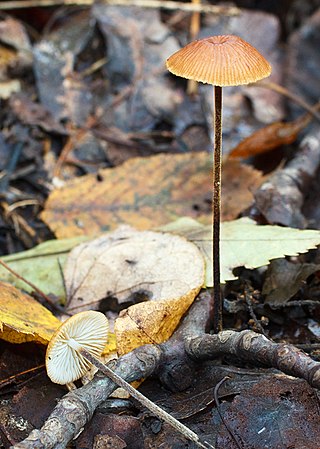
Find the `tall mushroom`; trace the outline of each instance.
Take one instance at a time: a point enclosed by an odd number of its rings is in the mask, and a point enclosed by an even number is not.
[[[82,377],[89,369],[92,365],[96,366],[99,370],[113,381],[117,385],[123,388],[133,397],[157,416],[168,423],[181,433],[187,438],[194,442],[203,449],[214,449],[207,441],[202,442],[196,433],[192,431],[143,395],[118,375],[106,365],[103,364],[99,358],[107,342],[108,336],[108,320],[102,313],[94,311],[85,311],[74,315],[66,320],[56,331],[52,337],[47,348],[46,357],[46,365],[47,373],[52,382],[60,384],[68,384]]]
[[[213,161],[213,249],[213,279],[214,313],[213,331],[216,333],[222,330],[222,301],[220,287],[220,220],[221,198],[221,157],[222,135],[222,87],[249,84],[269,76],[271,72],[271,67],[264,57],[251,45],[239,37],[232,35],[219,35],[193,41],[175,53],[167,59],[166,64],[169,71],[178,76],[214,85],[214,110],[213,114],[214,136]]]

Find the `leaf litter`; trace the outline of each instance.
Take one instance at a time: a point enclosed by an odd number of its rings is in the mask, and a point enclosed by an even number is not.
[[[152,95],[156,90],[155,85],[153,81],[139,80],[132,91],[132,84],[130,81],[124,89],[121,85],[114,85],[121,95],[117,97],[117,92],[112,92],[112,102],[105,93],[107,90],[100,89],[94,90],[91,76],[87,78],[85,83],[80,71],[84,68],[82,59],[87,49],[92,50],[91,43],[101,40],[101,35],[94,30],[90,30],[89,34],[84,33],[80,38],[80,48],[73,45],[72,40],[77,34],[80,28],[76,20],[65,20],[64,23],[68,25],[61,26],[62,22],[56,27],[57,33],[47,33],[45,37],[41,39],[40,45],[33,46],[35,50],[39,50],[42,59],[38,58],[36,70],[39,76],[37,79],[38,87],[38,91],[41,92],[41,97],[49,108],[52,104],[56,108],[53,112],[54,120],[59,116],[68,119],[68,115],[71,117],[73,122],[80,126],[86,126],[85,121],[90,113],[96,113],[98,119],[104,119],[99,125],[105,134],[103,135],[108,138],[103,141],[103,146],[101,145],[107,156],[103,163],[109,163],[111,159],[106,161],[111,153],[111,145],[113,145],[112,150],[113,154],[112,161],[124,161],[129,155],[133,146],[136,153],[148,151],[143,154],[150,154],[150,147],[154,151],[162,150],[167,151],[173,148],[185,151],[185,148],[190,148],[187,136],[190,128],[182,130],[181,140],[177,139],[175,141],[167,140],[165,145],[157,143],[149,137],[140,143],[139,139],[135,141],[132,139],[132,135],[127,134],[128,128],[130,132],[139,131],[139,127],[148,131],[162,126],[161,120],[166,119],[166,125],[172,125],[175,130],[176,116],[176,105],[182,95],[180,89],[174,89],[172,85],[163,75],[163,71],[158,80],[161,87],[160,91],[166,91],[166,95],[163,96],[163,101],[159,102],[159,108]],[[244,88],[243,92],[239,95],[230,90],[230,95],[226,96],[226,101],[229,112],[226,121],[229,126],[227,129],[227,135],[225,140],[227,149],[233,146],[229,142],[234,142],[239,140],[239,136],[243,136],[250,135],[254,129],[261,125],[260,121],[268,123],[272,118],[278,120],[282,118],[283,114],[283,108],[278,96],[274,96],[272,101],[270,101],[270,96],[264,93],[258,92],[256,88]],[[249,12],[244,12],[236,19],[227,19],[217,20],[213,17],[208,20],[208,16],[203,17],[203,23],[207,25],[211,21],[210,25],[218,25],[221,30],[225,26],[237,34],[247,31],[251,37],[249,40],[268,53],[269,58],[273,58],[274,72],[279,80],[281,77],[281,69],[283,65],[282,61],[279,57],[277,41],[279,35],[279,31],[277,22],[272,15],[261,13],[257,13],[251,11]],[[35,161],[39,162],[39,155],[45,152],[47,160],[55,161],[56,150],[62,146],[60,141],[47,134],[52,131],[60,133],[59,139],[70,132],[69,126],[66,134],[64,132],[64,125],[59,123],[54,123],[47,115],[42,125],[40,117],[37,125],[37,115],[29,114],[30,121],[26,120],[24,127],[15,123],[12,129],[12,123],[6,116],[6,127],[4,134],[6,139],[5,144],[11,138],[17,135],[21,136],[24,143],[23,154],[26,159],[27,156],[27,167],[30,171],[31,164]],[[318,101],[316,78],[317,69],[314,73],[310,73],[317,64],[318,55],[314,54],[311,58],[314,62],[314,66],[309,63],[310,52],[312,53],[316,48],[313,43],[313,40],[318,27],[317,17],[316,15],[309,20],[305,22],[307,27],[296,32],[297,38],[291,41],[289,47],[292,51],[290,65],[293,66],[292,62],[294,58],[298,61],[305,57],[304,65],[304,70],[294,68],[294,70],[289,68],[289,79],[293,80],[294,75],[298,81],[295,85],[301,93],[303,89],[311,102]],[[236,410],[235,414],[230,414],[232,424],[236,425],[242,420],[238,420],[241,414],[243,407],[247,410],[251,410],[249,405],[258,405],[253,409],[253,413],[246,413],[250,418],[262,415],[261,410],[267,410],[266,403],[257,402],[254,398],[261,395],[262,388],[265,388],[266,393],[265,397],[267,402],[270,397],[270,387],[272,381],[268,387],[263,381],[255,393],[253,399],[249,398],[248,403],[239,401],[239,408],[235,407]],[[144,32],[148,28],[144,26],[145,22],[137,20],[138,15],[133,21],[137,23],[136,29],[140,31],[136,35],[145,44],[140,47],[143,48],[146,46],[146,38],[152,41],[152,46],[148,50],[159,50],[159,56],[165,48],[156,47],[157,36],[159,39],[158,43],[164,42],[164,35],[170,29],[162,26],[164,26],[163,18],[166,14],[162,11],[161,21],[158,19],[157,31],[156,36],[153,35],[151,40]],[[61,48],[58,39],[67,41],[67,48],[71,51],[67,59],[64,54],[59,55],[59,63],[54,67],[59,69],[46,80],[46,77],[41,76],[49,67],[49,73],[52,66],[52,57],[45,61],[45,45],[52,43],[59,52]],[[295,421],[297,432],[290,432],[290,436],[287,432],[281,432],[281,442],[290,445],[294,444],[303,445],[313,444],[313,438],[309,442],[308,426],[304,427],[303,435],[299,434],[299,429],[302,428],[301,413],[296,413],[299,419]],[[191,208],[192,212],[190,215],[196,218],[202,217],[206,224],[206,216],[209,217],[210,201],[210,193],[200,197],[205,199],[195,203],[196,208]],[[79,168],[83,162],[84,151],[78,161],[73,155],[77,153],[71,153],[71,157],[63,161],[63,168],[68,176],[76,176],[82,172]],[[256,435],[257,423],[248,423],[244,420],[245,426],[235,427],[234,432],[244,435],[243,428],[245,428],[247,432],[244,439],[249,444],[254,441],[257,445],[261,440],[255,440]],[[111,124],[121,127],[124,131],[123,144],[130,144],[126,147],[126,151],[121,154],[121,145],[116,148],[115,144],[110,144],[110,141],[114,136],[108,127]],[[286,405],[290,406],[294,403],[301,412],[301,404],[296,399],[292,400],[292,396],[288,392],[292,393],[291,388],[287,387],[281,395],[280,402],[277,402],[277,398],[272,397],[276,405]],[[31,231],[24,225],[24,231],[16,237],[23,242],[22,247],[27,247],[42,239],[30,239]],[[182,30],[183,24],[180,19],[174,25],[174,20],[171,24],[171,29],[167,36],[173,37],[172,29],[179,33],[179,38],[182,42],[186,37],[185,30]],[[119,27],[117,27],[117,20],[113,24],[114,29],[109,28],[108,32],[104,29],[102,33],[105,45],[112,41],[112,36],[113,32],[119,36]],[[19,179],[25,182],[31,180],[38,187],[48,182],[46,177],[39,178],[38,171],[32,176],[26,176]],[[310,202],[313,209],[311,213],[307,217],[313,217],[313,227],[317,222],[317,208],[315,202],[315,196]],[[10,240],[7,229],[11,227],[13,222],[7,221],[7,217],[5,217],[4,226],[8,248],[10,248]],[[297,209],[300,214],[300,224],[306,225],[303,215],[305,211],[302,208],[303,204],[301,196]],[[81,231],[84,221],[83,219],[77,221],[75,216],[72,218],[75,225],[74,230]],[[102,226],[93,227],[96,226],[92,223],[85,229],[101,232],[101,229],[109,225],[104,222]],[[275,223],[279,223],[280,214],[274,219],[266,214],[263,219]],[[124,9],[120,12],[115,11],[115,16],[125,20],[125,16],[128,10]],[[139,57],[135,60],[131,61],[139,68],[137,63],[140,63],[142,58],[148,59],[145,54],[139,53]],[[229,448],[232,443],[229,438],[225,433],[221,445],[226,444]],[[273,441],[272,436],[276,435],[272,431],[271,439],[267,440],[265,444],[276,445],[278,441],[276,437]],[[178,215],[172,214],[164,219],[162,224],[178,217]],[[159,19],[161,14],[156,14],[148,16],[147,23],[153,21],[157,15]],[[265,34],[272,38],[265,39],[261,32],[262,28],[266,30]],[[131,44],[135,37],[128,36],[129,40],[129,47],[134,49]],[[95,56],[104,56],[107,54],[110,58],[110,53],[103,53],[99,55],[94,52],[90,52]],[[254,120],[251,113],[249,105],[248,98],[250,99],[250,106],[253,105]],[[284,193],[281,197],[281,201],[286,204],[287,197]],[[164,432],[160,432],[156,435],[160,437],[159,446],[164,442],[160,440]],[[314,178],[315,169],[318,164],[314,164],[312,173],[310,177]],[[122,221],[120,220],[111,226],[114,230]],[[172,444],[174,440],[169,437],[166,441],[168,445]],[[74,28],[73,32],[67,33],[69,24]],[[101,18],[99,25],[101,30],[104,25],[101,13]],[[230,215],[229,219],[233,219],[237,217],[238,212]],[[65,226],[62,218],[57,226],[61,227]],[[268,408],[269,416],[273,414],[274,408]],[[18,110],[16,115],[19,121],[23,119],[21,114],[19,118]],[[7,428],[2,428],[2,432],[8,436],[10,433],[6,434]],[[298,173],[296,181],[301,182],[301,177]],[[18,47],[23,47],[22,43],[26,40],[22,39]],[[154,226],[150,217],[150,223],[146,227]],[[311,409],[312,416],[317,416],[316,412]],[[281,423],[282,416],[279,416],[277,424]],[[37,98],[37,94],[32,93],[33,100]],[[249,206],[252,202],[252,195],[248,200]],[[213,34],[217,34],[218,29],[214,28],[215,32],[209,31]],[[71,165],[75,163],[79,164],[76,169]],[[100,14],[95,12],[96,19],[99,19]],[[12,190],[8,193],[16,195],[18,194]],[[282,415],[286,415],[286,407],[280,409],[285,411]],[[151,142],[150,146],[145,145],[145,141]],[[295,17],[301,22],[301,15]],[[125,99],[125,103],[121,104],[121,98]],[[314,188],[310,195],[318,190]],[[46,193],[42,193],[42,198],[46,197]],[[270,200],[269,204],[273,209],[274,207]],[[239,211],[242,212],[248,205],[248,204]],[[14,214],[15,218],[21,216],[19,214]],[[297,222],[292,222],[292,226],[297,225]],[[267,211],[268,207],[265,207],[262,212]],[[20,434],[16,441],[22,439]],[[58,83],[54,84],[57,79],[63,87]],[[100,174],[94,171],[99,179]],[[203,119],[199,123],[203,127]],[[21,246],[14,245],[15,248],[21,248]],[[32,401],[32,396],[30,396],[28,402]],[[281,5],[280,9],[283,10],[285,6]],[[4,37],[9,33],[5,30]],[[100,4],[95,11],[99,11]],[[210,430],[212,427],[212,423],[210,420]],[[194,126],[194,124],[191,119],[191,126]],[[152,51],[150,51],[148,56],[152,55]],[[129,112],[134,112],[133,117]],[[187,213],[183,212],[179,214],[184,215]],[[252,429],[254,434],[249,434]],[[149,437],[154,439],[154,434]],[[302,4],[301,9],[306,8]],[[177,45],[177,39],[175,39],[175,45]],[[32,49],[30,42],[28,47]],[[101,73],[107,73],[104,69]],[[157,95],[158,101],[161,95]],[[112,103],[120,99],[118,103]],[[19,397],[15,398],[19,403]],[[96,446],[100,443],[96,440]],[[109,107],[104,109],[105,104]],[[302,193],[307,192],[304,188]],[[161,224],[156,221],[155,225]],[[304,413],[308,414],[310,409]],[[159,73],[162,71],[159,66]],[[86,169],[83,172],[91,171]],[[309,399],[311,392],[308,392]],[[115,423],[118,424],[118,422],[115,418]],[[9,440],[14,441],[14,439],[8,438]],[[46,62],[48,64],[39,65]],[[41,132],[39,134],[39,128],[41,128]],[[252,187],[253,192],[256,187]],[[6,200],[10,197],[6,195]],[[36,427],[42,425],[38,423]],[[262,438],[266,435],[262,433]],[[0,150],[3,152],[5,147]],[[10,155],[11,147],[8,152]],[[225,408],[226,403],[222,404]],[[248,36],[242,36],[244,37],[248,39]],[[238,201],[235,197],[235,203]],[[137,223],[131,223],[133,226]],[[40,108],[38,113],[41,114]],[[78,135],[76,130],[75,136]],[[44,94],[48,94],[46,98]],[[114,104],[117,106],[112,108]],[[41,179],[40,183],[37,179]],[[232,194],[229,198],[233,198]],[[318,315],[316,311],[315,317]],[[153,60],[150,57],[150,62]],[[97,91],[100,94],[96,95]],[[96,101],[98,96],[99,101]],[[99,106],[96,108],[96,103]],[[96,138],[99,135],[95,134]],[[18,222],[23,224],[23,221]],[[103,113],[101,115],[101,108]],[[179,189],[180,185],[176,188]],[[106,8],[103,4],[103,8]],[[130,19],[130,13],[128,19]],[[131,95],[133,91],[134,95]],[[25,159],[22,161],[25,163]],[[299,397],[303,396],[299,394]]]

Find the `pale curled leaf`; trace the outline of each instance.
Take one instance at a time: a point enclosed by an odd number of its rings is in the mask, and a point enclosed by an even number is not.
[[[115,327],[118,351],[123,353],[145,343],[159,343],[170,337],[183,315],[191,304],[204,282],[205,266],[204,260],[197,246],[180,236],[151,231],[137,231],[127,226],[123,226],[112,232],[94,240],[80,245],[71,251],[65,270],[65,279],[69,299],[68,310],[73,312],[98,308],[102,299],[107,306],[117,301],[119,305],[129,305],[139,301],[145,301],[131,306],[126,313],[117,319]]]
[[[229,222],[225,222],[221,224],[221,282],[225,282],[236,278],[232,269],[243,266],[250,269],[257,268],[268,264],[270,260],[287,256],[293,256],[304,253],[320,244],[320,232],[315,230],[300,230],[286,227],[263,225],[258,225],[253,221],[247,218],[241,218],[241,219]],[[197,244],[205,257],[207,266],[206,281],[206,286],[212,286],[212,230],[211,226],[205,226],[191,219],[181,219],[171,224],[161,228],[165,231],[180,234]]]

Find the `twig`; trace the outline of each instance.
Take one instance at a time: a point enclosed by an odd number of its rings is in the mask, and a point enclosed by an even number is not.
[[[201,18],[200,12],[193,12],[191,17],[190,26],[190,41],[192,41],[196,39],[198,35],[200,30],[200,26]],[[192,96],[196,95],[198,92],[198,82],[194,80],[190,79],[188,79],[187,84],[187,93]],[[201,0],[191,0],[193,4],[201,4]]]
[[[217,411],[221,420],[221,421],[226,428],[229,434],[235,443],[238,448],[241,449],[241,448],[238,442],[233,434],[231,430],[224,419],[224,418],[221,412],[220,407],[218,395],[218,392],[220,388],[225,381],[229,379],[229,378],[230,377],[226,376],[220,380],[217,384],[214,389],[214,398],[216,405]]]
[[[4,201],[0,203],[0,208],[2,208],[4,217],[8,223],[8,224],[13,226],[16,236],[19,236],[24,245],[27,247],[33,246],[35,242],[38,243],[38,239],[35,231],[28,223],[16,210],[10,211],[9,208],[10,207],[7,202]],[[12,191],[14,189],[9,189]]]
[[[214,359],[223,355],[234,355],[237,359],[256,364],[261,363],[266,366],[275,368],[289,375],[304,379],[313,387],[320,389],[320,363],[313,360],[305,353],[292,345],[283,343],[275,343],[268,339],[263,335],[247,330],[239,332],[231,331],[223,331],[215,335],[206,334],[202,336],[189,338],[186,343],[186,350],[189,356],[195,360],[209,360]]]
[[[177,420],[171,415],[163,410],[133,387],[112,370],[94,357],[86,349],[82,348],[77,351],[92,364],[97,367],[100,371],[108,377],[117,385],[123,388],[134,398],[158,417],[169,424],[187,438],[203,449],[214,449],[214,447],[204,440],[203,444],[197,434],[192,431],[187,427]]]
[[[17,382],[20,378],[29,374],[33,374],[38,371],[43,369],[44,371],[46,365],[42,364],[33,368],[23,371],[0,381],[0,390],[4,388],[13,383]],[[21,386],[26,382],[21,382],[19,385],[21,389]],[[37,373],[40,374],[42,373]]]
[[[114,5],[133,6],[151,8],[161,8],[169,10],[181,10],[191,12],[200,12],[221,15],[235,16],[240,14],[240,9],[232,6],[214,5],[199,5],[195,4],[171,1],[171,0],[166,1],[158,0],[108,0],[100,2],[103,4]],[[39,7],[66,6],[92,6],[95,0],[18,0],[16,1],[0,1],[0,10],[22,9],[26,8]]]
[[[39,200],[37,199],[24,199],[26,200],[21,200],[14,203],[8,206],[7,211],[9,214],[13,212],[16,209],[21,207],[32,206],[39,206],[40,204]]]
[[[259,322],[253,309],[252,300],[252,288],[247,284],[245,287],[244,292],[244,296],[250,315],[255,324],[256,328],[260,333],[265,335],[265,333],[263,327],[260,322]]]
[[[256,207],[267,220],[270,223],[280,224],[286,226],[301,228],[305,226],[306,221],[301,210],[304,199],[304,195],[308,188],[312,180],[316,175],[320,162],[320,133],[318,129],[314,134],[309,134],[303,139],[295,156],[283,169],[277,171],[266,180],[254,194]]]
[[[79,73],[79,78],[82,79],[93,74],[95,72],[101,69],[108,61],[107,57],[103,57],[96,61],[90,66]]]
[[[255,86],[263,87],[272,90],[285,96],[290,99],[296,103],[311,114],[316,120],[320,122],[320,114],[317,112],[319,108],[319,102],[312,106],[306,102],[303,98],[297,95],[286,88],[276,83],[267,80],[263,80],[258,82]]]
[[[70,134],[64,146],[63,147],[58,159],[53,170],[53,177],[58,178],[59,178],[61,171],[63,165],[67,158],[69,153],[74,149],[76,142],[80,142],[84,135],[85,135],[86,131],[85,129],[81,129],[79,130],[75,130],[74,133]]]

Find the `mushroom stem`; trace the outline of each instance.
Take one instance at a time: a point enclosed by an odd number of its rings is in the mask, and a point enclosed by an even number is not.
[[[214,137],[213,160],[213,186],[212,199],[213,221],[213,250],[212,254],[213,260],[213,293],[214,297],[213,328],[214,333],[217,333],[222,330],[222,302],[220,284],[220,221],[221,199],[221,171],[222,149],[222,87],[218,86],[214,86],[214,115],[213,119],[214,123]]]
[[[147,408],[159,418],[168,423],[187,438],[195,443],[200,447],[204,449],[214,449],[214,447],[205,441],[202,444],[197,434],[192,431],[169,414],[155,404],[128,383],[106,365],[105,365],[84,348],[80,347],[81,348],[75,348],[77,352],[100,370],[104,374],[108,377],[117,385],[123,388],[134,398]]]

